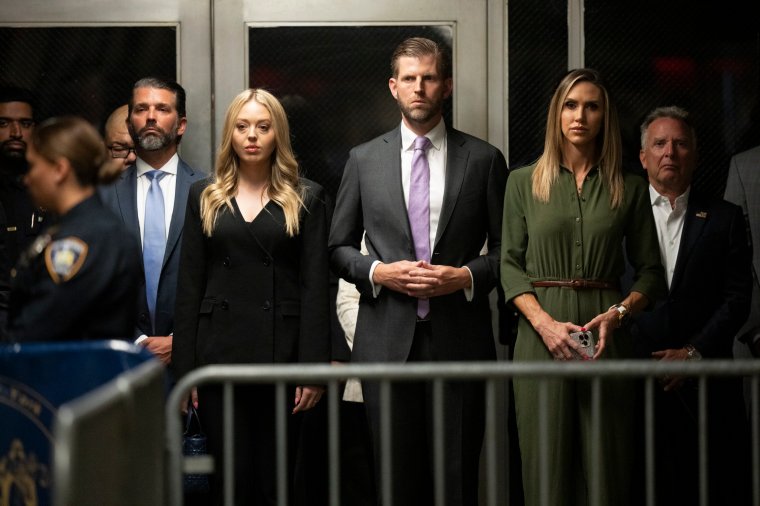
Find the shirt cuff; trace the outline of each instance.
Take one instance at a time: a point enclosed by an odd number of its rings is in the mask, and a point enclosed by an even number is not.
[[[134,342],[134,344],[139,345],[145,340],[149,337],[148,336],[143,334],[144,335],[140,335]]]
[[[471,271],[468,266],[464,266],[465,270],[466,268],[471,278],[471,284],[469,288],[464,288],[463,290],[467,301],[470,302],[472,301],[474,294],[474,279]]]
[[[369,281],[372,288],[374,298],[377,298],[379,294],[382,287],[381,285],[375,285],[373,281],[373,274],[375,269],[377,265],[381,263],[379,260],[375,260],[372,264],[369,273]]]

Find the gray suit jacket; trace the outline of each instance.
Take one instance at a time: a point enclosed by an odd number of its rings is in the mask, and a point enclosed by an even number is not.
[[[748,227],[749,240],[752,248],[753,288],[750,315],[745,324],[739,332],[738,339],[743,342],[750,343],[760,338],[760,284],[759,280],[760,272],[760,145],[752,149],[739,153],[731,158],[726,189],[724,198],[742,207]]]
[[[156,310],[155,329],[151,329],[151,322],[147,304],[143,275],[138,306],[137,328],[134,335],[170,335],[174,329],[174,312],[182,230],[184,223],[189,190],[192,183],[205,177],[205,173],[194,169],[180,159],[178,164],[174,204],[162,269],[159,282]],[[124,171],[118,180],[111,185],[101,187],[100,191],[103,202],[123,220],[129,230],[133,231],[139,240],[140,230],[137,211],[136,194],[137,179],[136,167],[133,165]]]
[[[396,129],[351,150],[338,194],[329,241],[332,268],[337,275],[356,285],[361,295],[352,359],[359,362],[405,361],[409,355],[416,324],[416,299],[385,288],[381,290],[377,298],[373,297],[369,274],[372,263],[377,260],[387,263],[403,260],[415,260],[414,246],[401,183],[400,128]],[[432,263],[457,267],[467,266],[473,274],[474,298],[468,303],[462,290],[431,299],[430,312],[433,340],[433,354],[436,360],[495,360],[495,351],[488,295],[498,283],[503,199],[507,176],[506,160],[498,149],[479,139],[449,128],[447,132],[447,155],[445,188],[440,218],[432,253]],[[360,244],[364,230],[368,256],[360,253]],[[479,255],[487,239],[488,254]]]

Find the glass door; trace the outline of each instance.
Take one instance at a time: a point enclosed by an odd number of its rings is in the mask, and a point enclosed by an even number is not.
[[[407,2],[309,2],[289,1],[273,3],[248,0],[233,0],[217,7],[214,24],[215,37],[214,72],[216,135],[220,132],[226,106],[237,93],[247,87],[264,87],[282,99],[292,119],[294,146],[308,176],[320,182],[332,195],[336,192],[350,148],[393,128],[401,119],[388,87],[391,54],[396,45],[408,36],[425,36],[445,45],[451,50],[453,62],[454,92],[446,111],[446,121],[458,129],[489,140],[503,149],[501,129],[493,127],[504,122],[499,92],[489,93],[489,47],[493,56],[503,48],[490,40],[502,40],[498,35],[489,36],[489,10],[499,9],[495,2],[419,1],[411,8]]]
[[[141,77],[156,75],[177,80],[187,90],[188,129],[180,149],[183,157],[192,165],[204,170],[209,170],[211,153],[210,32],[211,5],[189,0],[166,0],[158,3],[150,0],[118,1],[57,0],[53,2],[16,2],[12,9],[5,9],[0,27],[0,67],[2,84],[29,88],[37,97],[37,118],[69,114],[83,116],[101,129],[110,113],[128,100],[133,83]]]

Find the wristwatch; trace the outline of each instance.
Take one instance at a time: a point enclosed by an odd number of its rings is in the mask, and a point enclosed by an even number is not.
[[[618,312],[618,318],[619,326],[623,326],[627,321],[630,316],[630,312],[628,307],[624,303],[619,303],[611,306],[607,311],[614,309]]]
[[[687,344],[683,347],[687,352],[687,360],[699,360],[703,357],[702,356],[698,350],[692,345],[691,344]]]

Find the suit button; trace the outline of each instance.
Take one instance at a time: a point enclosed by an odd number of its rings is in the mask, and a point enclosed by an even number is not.
[[[140,321],[143,322],[147,322],[149,321],[148,314],[146,313],[140,313],[139,318]]]
[[[227,300],[223,300],[220,305],[220,308],[223,310],[228,310],[229,308],[229,304]]]
[[[263,262],[265,266],[269,266],[271,262],[271,261],[269,257],[265,257]]]
[[[225,257],[223,261],[223,266],[226,267],[230,267],[231,263],[230,259],[229,257]]]
[[[267,311],[271,309],[271,305],[270,301],[267,300],[263,302],[262,309],[265,311]]]

